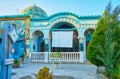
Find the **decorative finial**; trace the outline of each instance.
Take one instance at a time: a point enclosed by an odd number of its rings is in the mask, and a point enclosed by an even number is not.
[[[34,6],[36,6],[36,3],[34,3]]]
[[[16,9],[17,13],[18,15],[19,13],[19,9]]]

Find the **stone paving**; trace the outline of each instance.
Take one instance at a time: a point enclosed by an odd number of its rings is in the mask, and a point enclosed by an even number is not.
[[[47,66],[50,70],[50,72],[53,72],[53,75],[64,76],[71,76],[75,78],[76,79],[97,79],[96,74],[96,66],[95,66],[91,64],[61,64],[59,69],[56,69],[53,64],[36,63],[31,63],[27,64],[22,64],[20,68],[12,69],[12,71],[14,74],[12,77],[12,79],[19,79],[24,76],[30,76],[33,78],[26,78],[29,79],[35,79],[35,73],[36,75],[38,71],[45,66]]]

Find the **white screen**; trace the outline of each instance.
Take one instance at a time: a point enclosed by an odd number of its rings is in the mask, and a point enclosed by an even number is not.
[[[72,46],[73,40],[73,31],[52,31],[52,47],[63,47],[72,48],[73,44]]]

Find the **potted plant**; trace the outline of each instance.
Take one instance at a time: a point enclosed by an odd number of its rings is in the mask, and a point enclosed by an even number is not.
[[[20,63],[24,61],[24,54],[21,54],[20,57]]]
[[[54,61],[54,64],[55,68],[59,68],[59,66],[60,62],[58,61]]]
[[[18,59],[14,59],[14,61],[12,65],[13,68],[19,68],[20,67],[20,63]]]
[[[62,54],[60,52],[56,52],[52,54],[51,53],[50,58],[54,59],[53,64],[54,62],[55,67],[58,68],[60,63],[59,58],[62,58]]]
[[[62,56],[60,52],[56,52],[52,54],[49,56],[52,58],[62,58]]]

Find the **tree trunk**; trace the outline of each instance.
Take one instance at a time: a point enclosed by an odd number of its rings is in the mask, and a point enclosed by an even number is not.
[[[104,67],[102,66],[97,66],[96,73],[98,79],[108,79],[110,78],[106,78],[105,75],[104,73],[103,75],[104,69]]]

